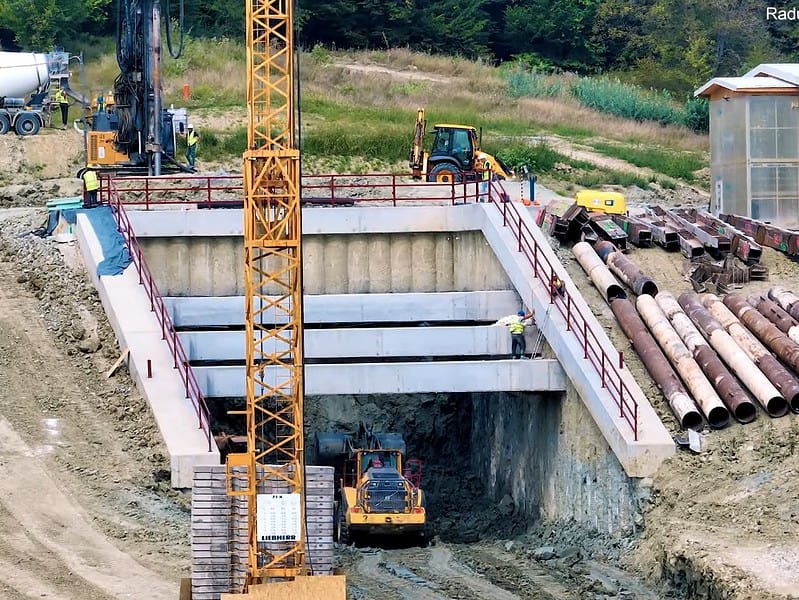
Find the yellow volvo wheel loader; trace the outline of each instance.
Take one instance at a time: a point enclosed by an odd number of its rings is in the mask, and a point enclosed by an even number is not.
[[[357,433],[317,433],[316,440],[317,459],[322,464],[334,467],[336,484],[335,517],[335,539],[343,545],[371,535],[414,536],[423,544],[429,542],[432,534],[428,521],[424,491],[420,488],[421,462],[417,459],[405,459],[406,446],[402,435],[397,433],[374,433],[362,424]]]

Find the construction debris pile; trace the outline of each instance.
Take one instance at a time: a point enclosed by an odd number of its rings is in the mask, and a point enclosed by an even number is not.
[[[746,424],[756,419],[758,406],[771,417],[782,417],[790,410],[799,411],[799,296],[784,288],[773,286],[766,295],[744,297],[737,293],[729,293],[721,297],[711,294],[684,293],[676,298],[669,292],[659,290],[655,281],[611,243],[603,240],[592,245],[586,241],[578,242],[573,248],[574,255],[608,304],[653,379],[661,390],[682,427],[695,430],[703,428],[705,423],[712,428],[725,428],[733,419]],[[635,301],[628,299],[628,291],[636,296]]]
[[[767,280],[769,270],[760,263],[763,242],[755,239],[778,243],[799,253],[799,231],[792,237],[777,233],[777,228],[761,224],[738,228],[737,223],[743,224],[742,218],[722,215],[728,220],[719,219],[704,211],[693,209],[676,209],[666,210],[658,206],[649,207],[644,213],[635,216],[588,211],[574,202],[566,201],[552,203],[539,213],[538,223],[542,230],[565,243],[608,241],[621,251],[628,251],[628,242],[636,247],[647,248],[657,245],[669,252],[680,251],[687,260],[686,274],[697,293],[709,292],[708,284],[715,286],[715,291],[721,294],[754,280]]]

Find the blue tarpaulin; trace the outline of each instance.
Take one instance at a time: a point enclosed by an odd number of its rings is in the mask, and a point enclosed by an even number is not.
[[[114,218],[111,206],[103,206],[82,211],[87,216],[100,243],[105,259],[98,265],[97,270],[98,275],[120,275],[132,261],[130,254],[126,246],[124,238],[117,228],[117,224]],[[62,214],[73,211],[62,211]]]

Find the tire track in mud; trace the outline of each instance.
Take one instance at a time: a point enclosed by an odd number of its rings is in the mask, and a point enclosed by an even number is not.
[[[349,597],[353,600],[404,600],[408,599],[433,600],[569,600],[579,597],[579,592],[561,583],[546,570],[530,560],[525,561],[510,553],[483,546],[454,546],[440,544],[434,547],[366,552],[354,556],[354,563],[347,570]]]

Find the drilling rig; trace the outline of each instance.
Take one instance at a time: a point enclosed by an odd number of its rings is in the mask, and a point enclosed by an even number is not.
[[[120,70],[110,93],[104,95],[104,101],[82,119],[85,136],[87,163],[102,171],[123,174],[161,175],[163,171],[190,170],[175,159],[176,137],[180,124],[173,122],[173,114],[162,106],[161,73],[161,15],[160,0],[121,0],[118,4],[118,29],[116,45],[117,62]],[[178,58],[182,51],[183,33],[181,21],[180,26],[180,42],[177,49],[173,48],[170,23],[166,28],[168,49],[172,58]]]
[[[243,157],[244,197],[246,375],[246,410],[239,412],[246,417],[247,452],[227,454],[228,495],[247,498],[248,570],[243,593],[256,592],[255,587],[279,585],[286,593],[279,598],[346,600],[343,576],[313,576],[306,561],[303,405],[303,308],[300,189],[300,155],[296,139],[296,90],[293,18],[293,0],[246,0],[248,143]],[[284,522],[281,535],[268,535],[263,522],[279,514]],[[286,490],[280,493],[262,493],[271,486]]]

